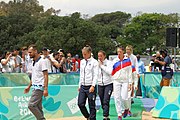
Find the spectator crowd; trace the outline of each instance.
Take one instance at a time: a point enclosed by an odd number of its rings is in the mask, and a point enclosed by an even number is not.
[[[41,57],[42,57],[47,60],[48,67],[48,73],[60,73],[75,72],[79,72],[80,67],[80,63],[81,59],[80,59],[78,54],[72,56],[70,52],[66,54],[65,55],[65,51],[62,49],[58,49],[60,50],[53,52],[47,48],[45,47],[40,51]],[[0,56],[0,73],[24,73],[31,74],[31,67],[33,63],[28,54],[28,49],[27,47],[24,47],[20,48],[15,48],[11,51],[6,51],[1,55]],[[139,67],[138,71],[141,75],[142,74],[145,72],[161,72],[162,66],[162,65],[156,62],[154,62],[155,60],[156,59],[160,61],[164,61],[164,60],[163,56],[160,53],[160,51],[157,51],[156,54],[152,54],[149,65],[146,67],[144,63],[141,59],[141,57],[138,53],[136,56],[138,61],[138,67]],[[171,67],[173,70],[173,71],[177,71],[178,70],[178,66],[176,62],[175,63],[175,58],[172,58],[172,62]]]
[[[28,54],[28,49],[27,47],[24,47],[20,48],[15,48],[11,51],[3,51],[5,52],[1,55],[0,56],[0,72],[5,73],[26,73],[30,75],[32,70],[33,61]],[[65,53],[63,49],[59,49],[58,51],[52,52],[48,48],[44,47],[40,52],[41,57],[45,59],[47,61],[48,69],[48,73],[60,73],[75,72],[79,72],[80,64],[80,59],[78,54],[72,57],[71,53],[67,53],[67,55],[65,55]]]

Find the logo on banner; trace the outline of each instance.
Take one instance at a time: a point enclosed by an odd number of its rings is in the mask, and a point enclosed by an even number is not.
[[[77,98],[78,97],[74,98],[68,102],[67,103],[68,106],[72,114],[74,114],[78,112],[79,110],[79,108],[77,104]]]
[[[13,98],[14,102],[18,103],[18,107],[20,111],[20,114],[21,116],[28,115],[32,114],[28,108],[28,101],[30,100],[30,96],[26,97],[27,96],[14,96],[14,100]]]

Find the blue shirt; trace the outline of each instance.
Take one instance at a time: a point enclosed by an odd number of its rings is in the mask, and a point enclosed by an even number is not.
[[[170,65],[172,62],[171,58],[168,56],[167,55],[164,59],[165,64],[166,62],[165,66],[163,66],[162,70],[166,69],[163,67],[170,68]],[[161,77],[170,79],[172,78],[171,74],[167,72],[168,73],[164,76]]]
[[[139,74],[143,74],[145,71],[145,69],[144,62],[140,60],[138,62],[138,68]]]

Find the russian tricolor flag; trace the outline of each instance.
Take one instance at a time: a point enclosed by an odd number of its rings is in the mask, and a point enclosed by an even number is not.
[[[132,65],[132,73],[136,71],[135,66]]]
[[[124,61],[119,61],[114,64],[113,67],[112,75],[116,74],[115,73],[123,68],[130,66],[131,66],[131,62],[129,58],[127,59],[122,60]]]

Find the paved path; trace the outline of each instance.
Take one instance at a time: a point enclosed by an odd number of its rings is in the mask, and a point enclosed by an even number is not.
[[[165,119],[153,118],[150,112],[143,112],[142,115],[142,120],[168,120],[170,119]],[[83,117],[67,117],[69,118],[65,118],[53,119],[47,119],[50,120],[87,120]]]

